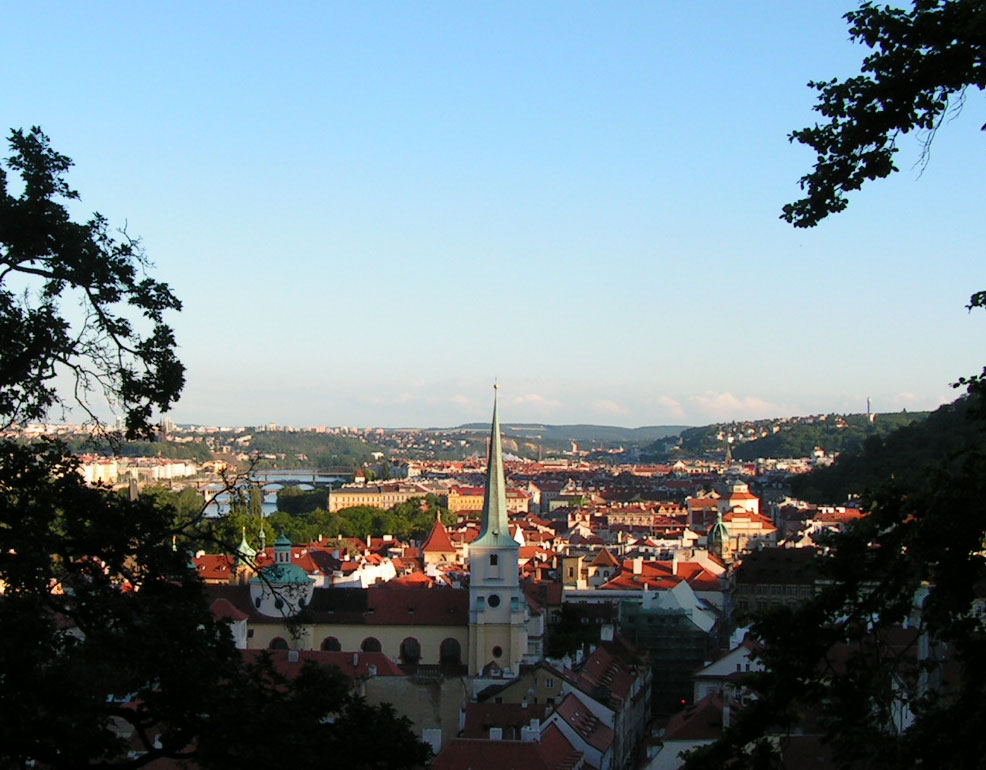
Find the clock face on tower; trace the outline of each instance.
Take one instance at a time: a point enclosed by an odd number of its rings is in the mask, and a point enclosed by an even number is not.
[[[494,608],[498,607],[500,604],[500,597],[496,594],[492,594],[488,596],[487,602],[489,607]]]

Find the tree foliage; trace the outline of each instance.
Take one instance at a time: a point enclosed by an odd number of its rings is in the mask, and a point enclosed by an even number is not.
[[[758,697],[747,704],[721,740],[690,755],[687,768],[778,768],[780,751],[802,730],[821,734],[839,768],[981,768],[986,751],[986,640],[982,596],[986,578],[984,550],[986,477],[984,382],[981,375],[960,380],[970,392],[966,412],[973,425],[962,431],[958,448],[938,446],[934,465],[903,480],[890,479],[862,499],[865,515],[842,533],[829,536],[818,565],[824,579],[817,594],[797,608],[781,608],[761,614],[753,626],[767,670],[747,680]],[[898,136],[918,129],[930,140],[953,104],[960,104],[969,86],[982,90],[986,81],[986,5],[980,0],[915,0],[909,10],[865,4],[847,15],[851,37],[872,49],[857,77],[811,84],[820,92],[818,110],[829,122],[791,134],[819,154],[813,171],[801,180],[806,197],[785,207],[783,217],[796,226],[809,227],[847,206],[846,193],[896,170],[893,161]],[[972,295],[969,308],[986,305],[986,292]],[[880,455],[874,444],[863,454]]]
[[[182,308],[168,286],[145,275],[149,264],[137,241],[123,232],[119,241],[111,233],[106,219],[97,213],[86,223],[72,222],[64,202],[80,198],[64,179],[72,160],[52,149],[47,136],[37,126],[29,131],[15,130],[9,135],[11,154],[0,167],[0,414],[4,423],[45,418],[51,406],[67,404],[55,385],[59,374],[69,374],[73,383],[71,400],[95,419],[90,397],[97,390],[124,413],[128,437],[149,434],[153,408],[165,411],[177,398],[184,384],[184,368],[175,355],[174,333],[164,321],[165,312]],[[23,191],[16,198],[8,189],[8,170],[19,176]],[[64,306],[79,303],[82,312]]]
[[[383,450],[379,446],[348,436],[307,432],[261,431],[253,433],[251,449],[261,455],[273,454],[286,456],[275,461],[264,460],[258,467],[272,466],[278,468],[328,468],[340,466],[358,470],[364,463],[373,461],[373,452]]]
[[[286,486],[277,493],[277,502],[278,510],[287,513],[293,514],[310,513],[321,508],[326,509],[328,505],[329,493],[326,489],[305,490],[292,486]]]
[[[340,672],[308,666],[288,683],[265,656],[248,665],[235,647],[227,624],[211,613],[201,581],[188,564],[187,552],[202,543],[202,507],[194,492],[148,494],[135,499],[84,483],[77,463],[63,442],[0,440],[0,721],[0,768],[137,768],[159,759],[189,760],[201,768],[236,768],[250,764],[318,766],[332,750],[354,768],[413,766],[425,760],[428,750],[389,709],[370,706],[352,692]],[[43,417],[50,407],[64,402],[54,379],[60,368],[75,376],[71,397],[88,409],[90,388],[99,388],[124,410],[129,435],[148,434],[153,407],[165,409],[181,390],[183,375],[163,313],[180,306],[166,285],[142,275],[147,263],[134,240],[114,241],[99,215],[85,225],[73,224],[59,198],[77,198],[62,178],[71,161],[55,152],[39,129],[12,133],[8,168],[18,171],[25,187],[19,198],[8,195],[6,171],[0,175],[0,424]],[[60,303],[71,297],[82,300],[83,319],[73,324]],[[17,296],[9,282],[25,278],[37,280]],[[141,332],[126,314],[130,308],[150,329]],[[353,744],[362,747],[359,757],[347,752]]]
[[[776,433],[734,446],[731,451],[736,460],[754,460],[758,458],[785,458],[810,456],[814,448],[820,448],[827,452],[838,452],[855,451],[873,436],[879,438],[891,434],[899,427],[923,420],[927,416],[926,412],[881,413],[872,424],[865,415],[828,415],[825,421],[818,420],[812,423],[798,422],[785,424]]]
[[[768,670],[748,680],[758,697],[747,705],[720,742],[695,754],[687,764],[690,769],[721,767],[776,767],[777,758],[766,735],[778,736],[780,745],[798,731],[817,732],[825,738],[839,766],[856,768],[979,767],[986,750],[986,736],[981,727],[986,716],[986,635],[978,595],[986,577],[986,561],[982,551],[986,520],[981,502],[986,492],[986,456],[981,445],[952,456],[950,464],[935,467],[907,491],[892,482],[863,501],[867,515],[842,534],[831,535],[819,563],[824,589],[797,608],[782,608],[759,614],[752,631],[764,645],[760,655]]]
[[[264,524],[268,533],[284,533],[293,543],[310,543],[321,539],[379,537],[390,534],[401,540],[414,539],[422,540],[433,528],[436,515],[440,515],[446,525],[455,523],[456,517],[440,506],[437,498],[432,494],[424,498],[415,498],[387,509],[365,505],[349,507],[331,513],[322,508],[294,513],[279,511],[267,517]],[[245,526],[251,541],[258,535],[261,519],[240,510],[234,510],[227,516],[216,519],[207,519],[197,523],[196,527],[209,541],[231,550],[239,543]]]
[[[952,456],[960,456],[964,448],[983,445],[986,438],[978,425],[969,419],[969,410],[974,402],[964,396],[953,403],[944,405],[923,420],[901,427],[891,433],[871,435],[861,446],[840,455],[834,464],[794,478],[792,482],[792,492],[796,498],[822,504],[839,504],[851,497],[878,490],[888,479],[893,478],[897,486],[905,492],[920,488],[925,470],[932,463],[945,461]]]
[[[986,88],[986,4],[980,0],[915,0],[909,10],[865,2],[856,10],[846,14],[851,39],[871,49],[857,76],[809,83],[819,94],[815,109],[827,122],[792,132],[790,138],[812,148],[818,154],[813,170],[799,180],[806,196],[783,207],[782,218],[798,227],[813,227],[830,214],[842,212],[849,203],[845,193],[860,189],[866,181],[886,177],[898,170],[894,161],[899,136],[915,131],[925,131],[926,150],[951,108],[961,108],[968,88]]]

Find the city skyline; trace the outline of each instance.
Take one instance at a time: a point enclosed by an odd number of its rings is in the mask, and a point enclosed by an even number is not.
[[[177,423],[230,424],[448,426],[484,420],[499,376],[504,422],[699,425],[724,420],[864,411],[869,396],[875,412],[930,409],[959,395],[948,383],[981,370],[982,319],[964,310],[970,294],[983,287],[977,263],[986,234],[978,209],[985,184],[970,158],[982,150],[978,121],[962,113],[943,127],[923,168],[920,137],[902,137],[898,174],[850,197],[849,209],[811,231],[795,230],[777,218],[813,161],[809,151],[786,142],[788,132],[814,122],[814,95],[805,83],[853,73],[866,50],[849,44],[843,14],[853,3],[786,4],[777,2],[714,9],[628,2],[616,8],[508,3],[494,6],[238,6],[235,13],[214,4],[62,6],[42,24],[31,6],[11,8],[0,37],[9,60],[25,63],[0,108],[3,129],[41,124],[57,150],[76,160],[68,180],[81,194],[78,219],[96,209],[143,241],[157,278],[170,283],[186,308],[171,319],[188,372],[184,396],[169,416]]]

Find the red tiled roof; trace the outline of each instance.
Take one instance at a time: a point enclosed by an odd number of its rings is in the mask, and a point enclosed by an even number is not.
[[[577,766],[582,754],[574,749],[561,732],[551,724],[545,729],[540,741],[493,740],[469,738],[454,738],[433,761],[432,770],[568,770]]]
[[[577,678],[584,684],[588,683],[592,689],[599,688],[606,688],[621,700],[625,700],[631,694],[633,683],[635,677],[604,646],[599,646],[584,662],[578,672]]]
[[[704,497],[706,498],[688,498],[687,503],[688,507],[693,510],[697,510],[707,508],[717,508],[718,498]]]
[[[488,738],[490,727],[512,728],[516,730],[519,738],[519,729],[530,724],[531,719],[544,720],[548,704],[497,703],[489,701],[466,704],[465,721],[462,737],[469,738]]]
[[[748,520],[752,523],[757,523],[765,531],[774,531],[776,528],[768,517],[757,513],[752,513],[743,509],[733,510],[723,516],[723,521],[728,522]]]
[[[747,492],[732,492],[725,496],[725,499],[730,501],[737,500],[758,500],[759,498],[751,493]]]
[[[368,591],[368,613],[366,623],[372,625],[405,625],[409,624],[432,625],[459,625],[468,623],[469,594],[465,589],[437,588],[397,588],[389,590],[372,589]]]
[[[455,553],[456,550],[443,523],[441,522],[440,518],[436,518],[436,522],[422,548],[422,552],[441,553]]]
[[[224,598],[218,598],[210,605],[210,609],[215,617],[220,620],[227,619],[234,621],[242,621],[247,619],[248,615],[235,607],[231,602]]]
[[[393,579],[382,584],[378,588],[384,589],[398,587],[429,587],[433,585],[435,581],[425,573],[421,572],[413,572],[411,574]]]
[[[591,746],[600,751],[606,751],[613,742],[614,731],[600,720],[575,694],[570,692],[557,707],[555,713],[568,724]]]
[[[619,562],[608,549],[604,547],[590,563],[593,566],[619,566]]]
[[[228,581],[232,573],[232,569],[234,564],[234,559],[226,554],[205,554],[194,558],[197,573],[203,580],[222,581]]]
[[[542,754],[545,758],[548,766],[554,770],[568,770],[577,766],[582,757],[582,753],[574,749],[571,744],[561,731],[553,724],[546,727],[540,738],[540,743]]]

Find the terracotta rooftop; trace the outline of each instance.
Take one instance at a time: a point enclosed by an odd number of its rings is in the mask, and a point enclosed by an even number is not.
[[[568,724],[591,746],[600,751],[605,751],[611,746],[614,736],[614,731],[600,720],[578,697],[575,693],[570,692],[557,707],[554,713]]]
[[[433,770],[569,770],[577,766],[582,756],[580,752],[575,751],[558,729],[550,725],[545,731],[541,741],[486,740],[482,739],[455,738],[445,747],[432,764]]]
[[[455,553],[456,549],[452,542],[446,529],[440,518],[437,518],[431,532],[422,547],[422,552],[439,553]]]
[[[497,703],[488,701],[467,704],[462,738],[487,738],[491,727],[513,728],[519,738],[521,727],[529,726],[532,719],[544,720],[548,704],[535,704],[525,705],[518,703]]]

